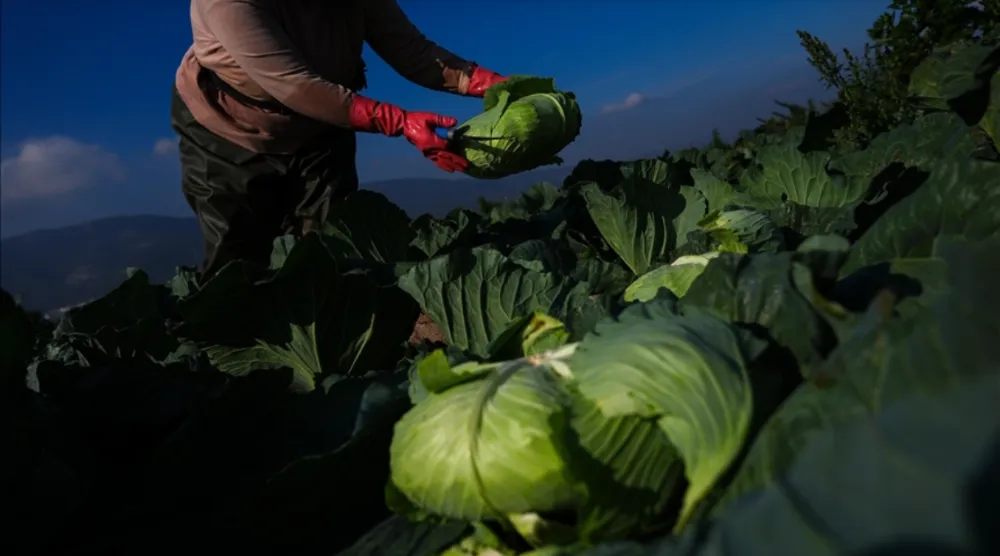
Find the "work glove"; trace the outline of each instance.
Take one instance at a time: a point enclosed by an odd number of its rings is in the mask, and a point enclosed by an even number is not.
[[[465,95],[470,96],[482,98],[487,90],[493,85],[507,80],[507,78],[490,70],[475,65],[470,75],[468,84]]]
[[[349,111],[350,125],[356,131],[379,133],[392,137],[403,136],[425,156],[441,169],[447,172],[464,171],[468,166],[468,161],[461,155],[448,151],[448,142],[437,133],[437,128],[452,128],[458,123],[455,118],[444,116],[429,112],[410,112],[388,103],[377,101],[355,94]]]

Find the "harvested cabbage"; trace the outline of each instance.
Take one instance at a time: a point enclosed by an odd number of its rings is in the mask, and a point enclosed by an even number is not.
[[[553,79],[523,76],[511,76],[507,81],[496,84],[487,90],[484,99],[484,112],[459,125],[449,133],[453,149],[469,160],[468,175],[483,179],[495,179],[530,170],[545,165],[563,163],[557,155],[579,135],[582,116],[574,94],[556,90]]]

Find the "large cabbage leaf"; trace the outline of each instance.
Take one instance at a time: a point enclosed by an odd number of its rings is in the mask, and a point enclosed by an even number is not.
[[[531,556],[688,556],[857,555],[921,554],[948,555],[994,553],[990,515],[995,515],[998,421],[994,403],[1000,391],[996,379],[983,377],[939,396],[912,396],[893,403],[877,414],[860,416],[841,426],[822,430],[807,438],[801,454],[780,480],[741,500],[706,528],[678,537],[663,538],[650,543],[630,542],[601,543],[595,546],[550,547],[527,554]]]
[[[656,423],[679,452],[689,483],[684,499],[678,528],[682,527],[698,502],[706,495],[717,479],[730,465],[743,443],[752,411],[752,398],[743,351],[738,335],[728,323],[707,314],[675,315],[671,302],[658,301],[630,306],[617,319],[603,321],[596,331],[583,341],[570,360],[575,383],[581,394],[592,402],[605,419],[634,416]],[[589,430],[582,435],[585,446]]]
[[[487,356],[487,347],[517,320],[538,311],[572,322],[576,314],[594,306],[587,284],[562,277],[553,273],[535,271],[518,264],[492,247],[457,252],[421,263],[411,268],[399,279],[399,287],[414,298],[435,323],[439,325],[449,344],[479,356]]]
[[[523,76],[511,76],[508,80],[489,88],[484,98],[484,112],[463,123],[451,132],[452,145],[469,160],[470,166],[466,173],[474,177],[487,179],[498,178],[531,170],[540,166],[562,163],[557,154],[575,139],[580,132],[582,115],[575,97],[572,93],[557,90],[553,79]]]
[[[673,252],[686,243],[688,232],[695,230],[706,213],[705,200],[696,188],[673,184],[669,178],[670,166],[661,160],[651,160],[639,165],[623,179],[614,191],[604,191],[598,183],[588,181],[580,189],[587,209],[597,229],[615,252],[635,275],[639,276],[669,261]]]
[[[711,252],[703,255],[688,255],[680,257],[670,264],[662,266],[645,273],[628,286],[624,293],[624,300],[628,302],[645,302],[656,298],[660,290],[665,288],[678,297],[683,297],[694,281],[702,274],[710,260],[719,256],[720,252]]]
[[[866,320],[824,361],[816,374],[793,393],[763,428],[727,493],[728,502],[771,482],[775,477],[786,470],[815,431],[865,415],[875,414],[882,408],[898,400],[914,396],[943,394],[980,377],[995,376],[1000,349],[992,338],[997,328],[1000,299],[991,279],[1000,269],[1000,259],[994,255],[1000,247],[1000,239],[971,242],[955,236],[942,236],[935,244],[935,253],[948,269],[944,293],[939,295],[912,319],[903,320],[879,314],[886,311],[874,303],[871,319]]]

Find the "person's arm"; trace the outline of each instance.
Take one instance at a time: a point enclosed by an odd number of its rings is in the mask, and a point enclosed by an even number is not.
[[[256,83],[279,102],[296,112],[320,121],[344,128],[351,126],[350,107],[354,93],[343,86],[324,79],[310,68],[298,50],[261,0],[194,0],[208,28],[241,68]]]
[[[403,136],[444,171],[462,171],[469,163],[459,155],[447,151],[447,142],[436,133],[437,128],[455,126],[455,119],[428,112],[410,112],[393,105],[364,97],[340,85],[327,81],[311,70],[290,40],[259,0],[193,0],[198,7],[210,31],[251,79],[275,99],[294,111],[323,122],[358,131],[383,134],[392,137]]]
[[[464,59],[438,45],[424,36],[415,26],[401,9],[396,0],[368,0],[365,4],[365,39],[374,52],[402,76],[413,83],[432,90],[452,92],[456,94],[481,97],[489,86],[504,79],[504,77]]]

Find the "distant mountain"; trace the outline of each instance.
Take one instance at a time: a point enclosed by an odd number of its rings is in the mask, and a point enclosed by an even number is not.
[[[14,294],[22,297],[22,302],[29,308],[48,312],[101,296],[124,280],[126,267],[139,267],[148,272],[154,280],[162,281],[173,275],[176,266],[197,264],[201,256],[201,237],[195,219],[141,215],[108,218],[60,229],[36,231],[2,240],[0,247],[0,286]]]
[[[0,286],[21,298],[25,306],[32,309],[50,312],[104,295],[125,279],[125,268],[138,267],[146,271],[154,281],[164,281],[173,275],[177,266],[198,264],[202,255],[201,237],[195,219],[145,215],[106,218],[63,228],[30,232],[0,240]],[[413,217],[426,213],[441,216],[455,207],[475,208],[480,196],[493,200],[515,197],[532,184],[543,181],[560,184],[573,167],[566,166],[542,169],[509,178],[487,181],[467,179],[402,179],[365,184],[363,188],[383,193]]]

